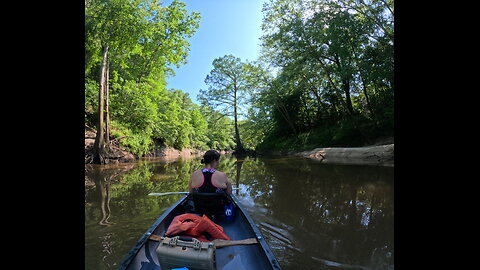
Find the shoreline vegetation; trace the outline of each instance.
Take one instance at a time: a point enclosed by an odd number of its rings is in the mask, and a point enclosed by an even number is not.
[[[301,157],[313,159],[323,163],[334,164],[365,165],[390,166],[394,167],[394,140],[392,136],[378,141],[373,145],[357,147],[322,147],[309,150],[285,150],[263,151],[250,151],[249,156],[284,156]],[[179,150],[172,147],[168,147],[162,146],[155,149],[141,158],[177,158],[181,157],[186,158],[197,155],[201,155],[206,151],[202,150],[186,148]],[[117,145],[112,144],[109,153],[106,157],[107,163],[128,163],[137,161],[141,157]],[[94,140],[96,135],[94,131],[85,129],[85,164],[91,163]],[[230,150],[220,150],[221,154],[233,154],[234,152]]]
[[[127,162],[146,157],[174,157],[201,154],[207,149],[224,149],[236,156],[275,155],[308,157],[327,163],[393,165],[394,97],[394,23],[393,1],[356,1],[328,0],[320,2],[312,0],[273,0],[263,5],[262,18],[261,54],[257,59],[246,60],[229,53],[214,56],[210,71],[205,77],[203,89],[198,89],[197,103],[182,89],[170,88],[166,79],[176,75],[172,67],[187,64],[190,48],[189,39],[199,30],[202,14],[188,9],[183,0],[174,0],[167,6],[155,0],[85,1],[85,164],[100,164]]]

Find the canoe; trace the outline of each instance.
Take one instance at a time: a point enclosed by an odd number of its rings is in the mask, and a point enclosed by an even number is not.
[[[224,233],[230,237],[232,241],[249,239],[256,240],[257,244],[224,246],[215,249],[215,259],[216,269],[220,270],[237,269],[257,269],[261,270],[272,269],[281,269],[278,262],[257,226],[252,219],[244,210],[236,197],[232,194],[230,197],[234,208],[234,217],[233,221],[222,218],[213,218],[214,222],[223,227]],[[165,236],[165,233],[175,216],[186,213],[186,205],[192,202],[192,194],[185,195],[162,214],[156,221],[141,237],[135,245],[124,258],[118,269],[121,270],[162,270],[156,250],[161,243],[153,240]],[[178,268],[182,268],[181,264]]]

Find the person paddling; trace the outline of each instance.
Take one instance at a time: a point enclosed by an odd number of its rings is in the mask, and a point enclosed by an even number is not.
[[[215,150],[208,150],[204,155],[201,163],[205,164],[205,167],[192,173],[189,183],[189,192],[191,193],[195,191],[205,193],[225,192],[228,194],[232,194],[232,186],[228,179],[227,175],[222,172],[217,170],[219,166],[220,162],[220,153]]]

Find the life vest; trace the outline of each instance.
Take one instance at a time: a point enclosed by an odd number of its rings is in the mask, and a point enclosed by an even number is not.
[[[172,221],[165,234],[166,236],[170,237],[179,235],[182,236],[186,236],[196,238],[200,241],[204,242],[208,242],[216,239],[231,240],[224,232],[223,227],[215,223],[209,219],[206,215],[200,216],[193,214],[187,213],[175,217]],[[212,239],[208,240],[203,233],[208,233]]]

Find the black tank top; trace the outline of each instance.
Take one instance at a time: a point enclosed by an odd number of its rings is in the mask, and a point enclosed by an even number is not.
[[[225,191],[221,188],[216,187],[212,182],[212,176],[216,169],[210,168],[206,168],[201,170],[203,174],[204,178],[202,185],[194,189],[196,190],[196,191],[204,193],[210,193],[223,192]]]

